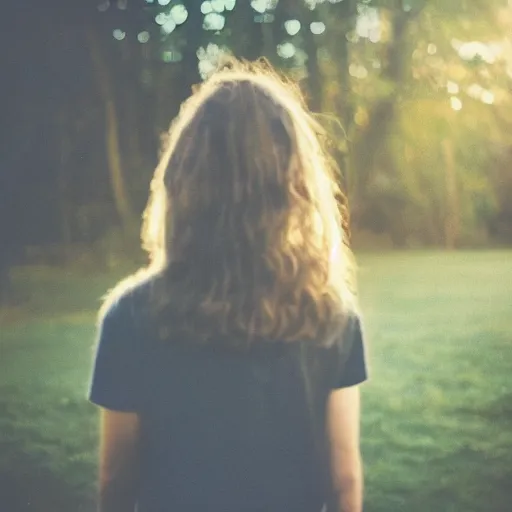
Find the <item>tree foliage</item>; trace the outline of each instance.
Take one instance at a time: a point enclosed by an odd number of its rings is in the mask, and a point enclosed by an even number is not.
[[[512,55],[508,28],[512,20],[511,8],[505,0],[210,0],[100,0],[75,3],[47,2],[29,10],[13,5],[2,9],[13,28],[2,36],[20,42],[3,66],[6,75],[18,74],[8,93],[12,104],[5,109],[5,123],[17,124],[4,148],[3,188],[10,197],[27,192],[29,203],[39,204],[38,214],[19,211],[19,219],[26,219],[16,233],[4,221],[2,238],[13,247],[42,243],[94,243],[111,230],[136,223],[145,202],[150,177],[158,157],[160,137],[195,84],[212,71],[223,52],[250,59],[263,56],[301,82],[311,106],[332,133],[343,183],[350,197],[353,231],[386,232],[396,244],[432,244],[448,246],[487,242],[493,237],[511,241],[512,189],[508,167],[510,159]],[[34,190],[23,190],[32,178]],[[32,228],[37,216],[40,228]]]

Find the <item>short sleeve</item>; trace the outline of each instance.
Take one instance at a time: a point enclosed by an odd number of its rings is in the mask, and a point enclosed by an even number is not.
[[[360,317],[355,316],[350,319],[346,328],[345,333],[341,342],[341,363],[335,380],[335,384],[334,388],[344,388],[353,386],[362,383],[368,379],[368,375],[365,344]]]
[[[126,299],[121,298],[108,309],[99,324],[96,350],[89,392],[89,400],[95,404],[113,410],[127,412],[136,412],[139,408],[139,398],[140,392],[138,388],[140,372],[141,355],[137,337],[134,327],[133,313],[126,303]]]

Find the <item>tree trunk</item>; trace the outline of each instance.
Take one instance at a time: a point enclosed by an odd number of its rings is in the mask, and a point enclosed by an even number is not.
[[[183,26],[183,30],[186,30],[186,43],[183,52],[183,58],[178,66],[181,72],[176,74],[178,81],[177,85],[174,89],[178,106],[192,94],[194,85],[200,84],[202,80],[198,67],[198,59],[197,52],[200,47],[206,44],[205,33],[203,29],[203,23],[204,17],[200,8],[200,2],[188,2],[190,6],[186,4],[189,13],[187,21]]]
[[[271,23],[265,23],[262,27],[262,31],[263,47],[262,54],[266,56],[271,63],[275,61],[276,51],[276,44],[274,38],[274,33],[273,28]]]
[[[237,49],[237,56],[246,59],[250,61],[255,60],[262,56],[264,39],[263,29],[264,23],[256,23],[254,19],[256,12],[252,7],[250,1],[237,2],[235,10],[229,20],[232,32],[232,47]]]
[[[86,33],[87,35],[93,68],[99,91],[104,104],[105,112],[105,138],[108,166],[113,196],[117,212],[124,228],[128,227],[133,218],[132,210],[125,182],[121,159],[119,139],[119,125],[111,79],[98,42],[98,36],[93,29],[88,29]]]
[[[397,101],[403,91],[408,71],[408,64],[410,57],[408,35],[410,24],[420,13],[425,4],[421,2],[414,11],[403,12],[401,0],[397,0],[392,13],[392,39],[387,48],[387,57],[381,76],[394,85],[391,93],[373,105],[369,113],[369,121],[367,127],[357,134],[354,144],[354,151],[357,158],[357,195],[361,195],[367,186],[376,158],[386,142],[390,127],[394,120]]]
[[[124,98],[125,103],[123,140],[127,140],[127,144],[124,148],[128,159],[124,167],[126,175],[131,185],[130,189],[131,193],[131,205],[139,214],[147,198],[142,199],[146,194],[147,186],[146,175],[147,165],[144,158],[143,142],[141,130],[142,125],[140,113],[141,109],[146,110],[147,106],[143,102],[145,99],[138,88],[133,85],[126,84]]]
[[[59,117],[60,147],[57,180],[60,221],[61,241],[66,250],[70,246],[72,237],[71,236],[70,213],[71,213],[70,204],[68,197],[69,192],[68,181],[68,171],[67,167],[71,148],[69,129],[65,113],[63,111]]]
[[[279,66],[279,60],[277,56],[277,44],[281,43],[284,37],[283,30],[285,21],[290,18],[290,14],[288,12],[289,6],[287,0],[279,0],[279,1],[274,12],[274,20],[270,27],[271,36],[268,36],[268,41],[271,41],[273,45],[272,52],[268,54],[269,56],[269,60],[277,66]]]
[[[353,128],[352,86],[350,72],[350,56],[348,34],[355,29],[357,18],[357,0],[347,0],[336,6],[329,6],[329,19],[337,20],[327,30],[336,30],[336,37],[329,37],[331,59],[338,64],[336,72],[336,76],[339,86],[339,94],[335,103],[335,110],[341,121],[346,140],[345,148],[339,150],[336,156],[342,173],[341,177],[343,190],[350,197],[354,188],[355,175],[351,158],[351,152],[348,146]]]
[[[318,47],[315,40],[315,36],[310,29],[311,24],[314,20],[313,11],[306,7],[303,7],[303,21],[304,49],[307,55],[306,70],[307,68],[308,100],[308,105],[311,110],[319,113],[322,109],[323,98],[322,89],[322,76],[318,61]]]
[[[116,205],[117,210],[124,226],[128,227],[133,217],[129,199],[125,183],[121,160],[119,141],[119,134],[117,113],[113,99],[109,99],[106,103],[105,108],[106,139],[107,147],[107,155],[110,173],[111,184]]]
[[[445,168],[446,201],[445,222],[445,248],[449,250],[455,249],[458,242],[460,218],[457,181],[455,163],[453,151],[453,142],[446,138],[443,142],[443,148]]]

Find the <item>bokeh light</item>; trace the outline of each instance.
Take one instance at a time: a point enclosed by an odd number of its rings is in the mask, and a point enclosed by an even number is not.
[[[435,55],[437,52],[437,47],[435,44],[431,43],[429,43],[427,47],[427,53],[430,55]]]
[[[350,75],[354,77],[354,78],[363,79],[367,78],[368,74],[368,71],[365,66],[358,64],[352,63],[349,67],[349,71]]]
[[[182,53],[177,50],[167,50],[162,53],[162,60],[166,63],[170,63],[179,62],[181,61],[183,57]]]
[[[368,39],[375,44],[381,40],[382,25],[378,10],[367,6],[361,6],[359,15],[356,23],[355,32],[359,37]]]
[[[213,12],[213,8],[211,2],[208,0],[209,1],[204,1],[201,5],[201,10],[202,14],[206,15]]]
[[[292,58],[296,53],[296,48],[293,44],[289,42],[284,43],[277,46],[277,52],[280,57],[286,59]]]
[[[447,89],[448,93],[454,95],[459,93],[460,89],[458,84],[454,82],[450,81],[448,81],[447,84]]]
[[[115,29],[113,32],[113,36],[116,40],[120,41],[124,39],[127,33],[120,29]]]
[[[141,31],[137,36],[138,41],[143,44],[148,42],[150,38],[150,36],[149,32],[145,31]]]
[[[456,111],[460,111],[462,109],[463,105],[462,101],[457,97],[456,96],[452,96],[450,99],[450,104],[452,109]]]
[[[291,36],[295,35],[299,32],[301,28],[301,24],[299,20],[293,19],[291,20],[287,20],[284,24],[285,29],[287,33]]]
[[[491,91],[485,90],[482,94],[481,99],[483,102],[489,105],[493,104],[495,100],[495,96],[494,95]]]
[[[188,12],[185,6],[181,4],[174,6],[170,9],[170,14],[177,25],[181,25],[182,24],[187,20],[188,16]]]
[[[251,0],[251,5],[254,10],[262,14],[269,10],[273,8],[275,3],[270,0]]]
[[[325,32],[326,28],[325,24],[322,22],[312,22],[310,26],[310,29],[313,34],[318,35],[322,34]]]
[[[203,29],[207,30],[218,31],[223,29],[225,25],[225,18],[223,15],[213,12],[212,12],[204,16]]]
[[[165,23],[162,26],[161,30],[163,34],[168,34],[172,33],[175,29],[176,27],[176,23],[173,18],[169,17]]]
[[[206,47],[202,46],[197,50],[197,56],[199,60],[198,65],[199,72],[202,78],[207,78],[212,72],[216,70],[220,59],[228,52],[227,48],[222,47],[214,43],[209,43]]]
[[[110,3],[109,0],[104,0],[104,1],[97,5],[97,7],[98,11],[103,12],[105,12],[110,7]]]
[[[155,22],[159,25],[164,25],[168,18],[168,15],[164,13],[160,13],[155,16]]]
[[[476,59],[480,59],[486,63],[491,64],[495,62],[497,57],[501,52],[500,48],[495,45],[488,45],[478,41],[466,42],[461,42],[457,40],[453,40],[452,45],[458,52],[460,57],[464,60],[469,61]]]
[[[218,13],[220,13],[224,12],[225,8],[225,4],[224,0],[210,0],[210,3],[213,10],[214,11]]]

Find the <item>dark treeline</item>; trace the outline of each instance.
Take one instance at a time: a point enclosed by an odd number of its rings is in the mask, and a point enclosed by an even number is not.
[[[196,82],[213,70],[220,55],[226,52],[249,59],[262,56],[300,81],[311,106],[333,136],[342,181],[351,202],[353,236],[383,234],[396,246],[427,245],[448,247],[505,243],[512,241],[512,178],[508,168],[511,156],[510,42],[504,28],[512,17],[506,0],[443,1],[439,0],[222,0],[202,1],[170,0],[85,0],[81,2],[14,2],[0,7],[2,30],[0,205],[0,275],[6,288],[8,267],[15,263],[49,258],[49,254],[61,263],[91,253],[105,260],[122,247],[136,247],[138,226],[160,146],[160,137]]]

